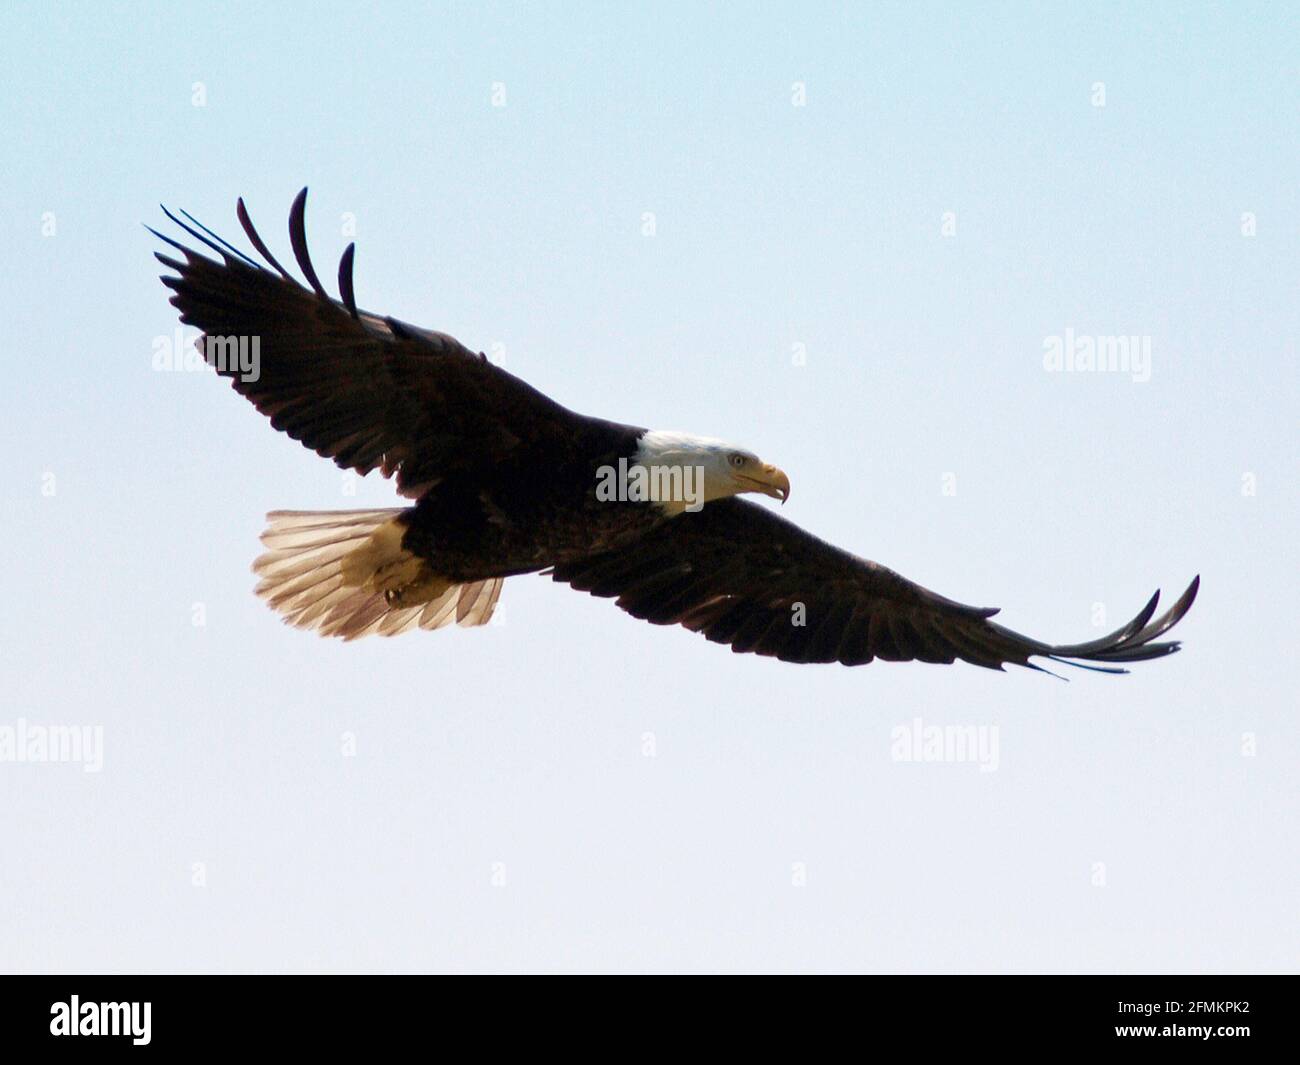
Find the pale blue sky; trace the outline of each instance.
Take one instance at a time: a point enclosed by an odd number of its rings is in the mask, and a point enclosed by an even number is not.
[[[7,970],[543,970],[1202,971],[1294,969],[1300,947],[1296,681],[1297,59],[1296,5],[726,5],[62,5],[9,3],[0,12],[0,232],[5,250],[6,384],[0,406],[8,468],[1,722],[102,726],[104,768],[0,763],[0,968]],[[355,215],[359,302],[458,335],[576,410],[729,438],[779,463],[794,481],[787,517],[953,598],[1002,608],[1009,626],[1054,640],[1087,639],[1135,612],[1156,585],[1175,595],[1197,571],[1205,581],[1178,655],[1120,678],[910,665],[801,668],[726,652],[689,633],[653,628],[538,577],[507,581],[499,626],[344,644],[289,630],[250,593],[265,511],[392,504],[392,488],[373,477],[348,497],[340,471],[277,433],[209,373],[155,373],[153,343],[177,328],[141,223],[158,224],[163,200],[233,238],[238,194],[278,251],[292,195],[306,183],[312,248],[327,278]],[[893,761],[890,730],[922,722],[998,729],[998,768]],[[1151,376],[1046,373],[1043,343],[1065,333],[1150,337]]]

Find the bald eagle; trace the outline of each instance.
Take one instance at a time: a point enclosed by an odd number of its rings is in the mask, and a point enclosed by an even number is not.
[[[791,494],[787,475],[746,448],[691,434],[655,431],[574,413],[450,336],[358,309],[353,288],[353,244],[338,263],[339,300],[327,294],[307,253],[304,188],[291,207],[288,235],[305,287],[275,259],[239,200],[236,214],[261,263],[185,213],[165,215],[217,258],[149,230],[182,256],[156,252],[182,322],[197,328],[203,357],[281,431],[343,468],[392,477],[410,507],[388,509],[271,512],[262,539],[268,550],[254,562],[258,594],[291,625],[344,639],[488,622],[507,577],[535,572],[615,603],[630,615],[659,625],[678,624],[732,649],[796,663],[866,664],[874,660],[1029,666],[1033,656],[1118,674],[1122,664],[1177,652],[1178,642],[1154,642],[1185,615],[1197,594],[1198,577],[1166,613],[1154,619],[1159,593],[1128,623],[1106,637],[1060,646],[1024,636],[989,620],[998,610],[962,605],[824,541],[741,496],[755,492],[785,502]]]

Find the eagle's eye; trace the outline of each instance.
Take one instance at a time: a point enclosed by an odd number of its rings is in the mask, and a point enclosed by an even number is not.
[[[746,464],[747,460],[744,455],[737,453],[733,453],[730,457],[730,464],[734,467],[738,468],[742,467]]]

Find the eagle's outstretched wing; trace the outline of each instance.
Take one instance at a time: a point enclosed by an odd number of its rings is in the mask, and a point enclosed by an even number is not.
[[[958,659],[997,670],[1006,662],[1036,668],[1028,659],[1037,656],[1109,672],[1127,672],[1116,664],[1161,657],[1179,650],[1178,642],[1152,642],[1179,621],[1191,606],[1199,585],[1199,576],[1167,612],[1152,622],[1159,592],[1130,623],[1100,639],[1072,645],[1054,645],[1023,636],[989,620],[998,610],[961,605],[927,590],[884,567],[831,546],[761,506],[734,498],[707,503],[699,512],[679,515],[627,550],[608,553],[554,568],[553,579],[600,597],[617,597],[617,605],[632,615],[656,624],[680,624],[736,651],[770,655],[789,662],[864,664],[876,659],[951,663]]]
[[[379,467],[386,477],[396,473],[399,492],[413,499],[450,472],[484,468],[500,461],[524,440],[536,446],[571,431],[576,415],[449,336],[358,310],[352,285],[353,245],[346,248],[338,268],[340,300],[331,299],[319,280],[307,253],[304,188],[291,208],[289,229],[294,256],[310,287],[300,284],[279,264],[253,226],[241,199],[237,209],[242,228],[266,265],[239,251],[185,213],[190,225],[163,209],[171,220],[221,258],[219,262],[151,230],[184,256],[181,260],[159,252],[156,257],[179,276],[163,276],[182,321],[203,331],[199,347],[208,361],[281,430],[319,454],[364,474]],[[240,340],[256,360],[228,357]]]

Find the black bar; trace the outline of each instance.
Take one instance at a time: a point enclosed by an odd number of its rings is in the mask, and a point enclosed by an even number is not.
[[[864,977],[839,987],[748,982],[742,987],[626,986],[609,978],[575,987],[544,987],[421,976],[41,976],[6,976],[0,989],[0,1025],[7,1049],[33,1054],[74,1047],[91,1052],[113,1045],[133,1053],[284,1048],[367,1053],[416,1045],[457,1053],[489,1054],[516,1041],[533,1054],[604,1046],[614,1057],[659,1046],[678,1053],[711,1047],[773,1049],[783,1042],[818,1057],[829,1040],[850,1039],[859,1052],[902,1046],[927,1053],[939,1048],[976,1053],[1021,1049],[1060,1053],[1131,1045],[1142,1052],[1207,1046],[1216,1054],[1295,1048],[1295,977],[1215,976],[1076,977],[1072,976]],[[77,1034],[53,1034],[70,1028],[75,996]]]

